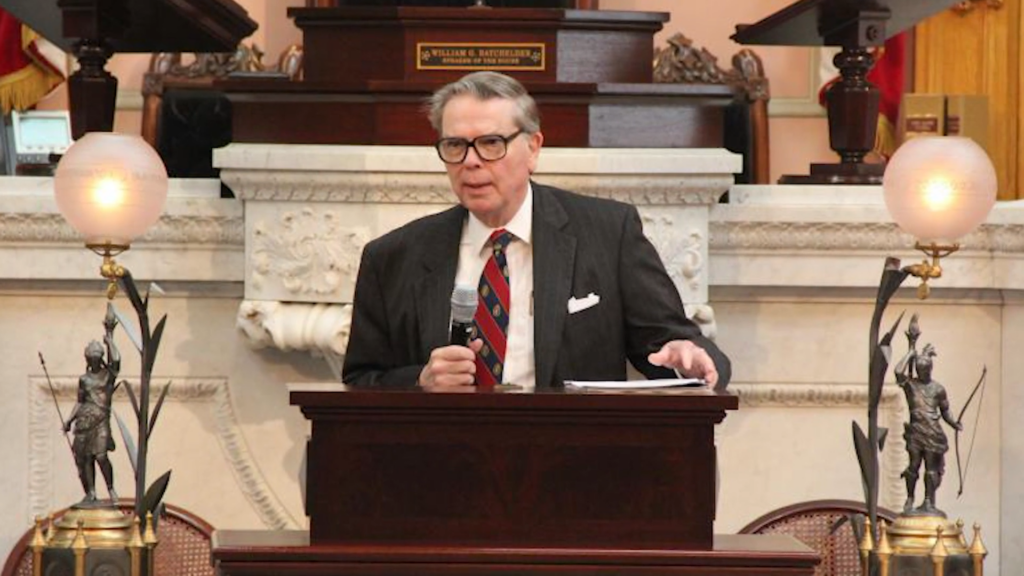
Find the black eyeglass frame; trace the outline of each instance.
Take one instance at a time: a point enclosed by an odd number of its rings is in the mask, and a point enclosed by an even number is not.
[[[492,162],[501,160],[507,155],[510,142],[527,131],[520,129],[515,132],[507,136],[496,134],[487,134],[478,136],[470,140],[463,138],[442,138],[436,141],[434,145],[440,159],[447,164],[460,164],[464,162],[468,156],[469,149],[472,148],[480,159],[487,162]],[[476,146],[476,141],[486,138],[497,138],[503,141],[504,146],[504,150],[501,155],[495,158],[485,158]],[[445,159],[441,151],[441,146],[447,142],[458,142],[466,144],[461,158],[456,161],[452,161]]]

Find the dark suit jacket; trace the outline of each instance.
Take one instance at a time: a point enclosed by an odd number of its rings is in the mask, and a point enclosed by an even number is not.
[[[587,197],[533,183],[534,339],[537,389],[561,387],[564,380],[616,380],[626,378],[626,358],[648,378],[674,377],[673,371],[648,364],[646,356],[674,338],[692,340],[711,354],[719,373],[719,389],[725,386],[731,375],[730,361],[685,315],[680,297],[653,246],[643,234],[636,207],[612,201]],[[369,243],[364,249],[356,285],[350,337],[342,377],[350,385],[368,387],[413,387],[432,350],[447,345],[450,325],[450,299],[454,286],[462,227],[468,211],[458,205],[446,211],[414,221]],[[601,298],[597,305],[570,315],[567,308],[569,297],[583,298],[592,292]]]

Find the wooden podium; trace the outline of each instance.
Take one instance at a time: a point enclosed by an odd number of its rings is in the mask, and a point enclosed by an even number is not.
[[[291,399],[313,423],[307,455],[307,509],[312,543],[350,542],[396,544],[459,542],[494,546],[711,549],[715,502],[715,461],[714,428],[737,403],[736,396],[701,390],[667,394],[505,393],[441,394],[390,392],[292,390]]]
[[[812,574],[817,555],[792,539],[749,536],[714,537],[716,466],[714,428],[738,403],[737,396],[705,390],[672,390],[659,393],[588,393],[580,392],[439,394],[350,390],[339,384],[293,386],[290,399],[312,421],[312,434],[307,447],[307,513],[311,520],[309,533],[218,533],[213,554],[222,576],[262,574],[429,574],[655,573]]]
[[[425,99],[438,87],[476,69],[500,70],[521,80],[538,103],[547,146],[594,147],[724,147],[724,110],[738,99],[738,88],[720,84],[652,84],[653,38],[668,18],[666,13],[534,8],[455,8],[412,6],[348,7],[328,8],[291,8],[288,13],[303,32],[305,75],[302,81],[239,78],[218,83],[233,104],[233,141],[251,143],[425,145],[438,138],[422,113]]]

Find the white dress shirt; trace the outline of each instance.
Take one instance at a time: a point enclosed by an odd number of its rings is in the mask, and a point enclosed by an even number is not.
[[[505,252],[509,271],[510,289],[509,322],[504,366],[502,374],[502,383],[519,385],[525,391],[532,391],[535,387],[535,371],[533,303],[532,205],[533,201],[532,187],[529,187],[523,203],[513,218],[503,228],[515,236]],[[470,213],[463,226],[460,243],[459,258],[456,276],[456,284],[477,287],[484,268],[492,252],[486,243],[495,229],[487,226]]]

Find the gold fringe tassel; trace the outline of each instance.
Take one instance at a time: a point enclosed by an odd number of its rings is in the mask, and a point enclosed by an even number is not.
[[[22,69],[0,78],[0,109],[5,115],[14,110],[25,110],[34,106],[55,87],[63,81],[59,75],[55,74],[47,67],[34,62]],[[37,38],[36,34],[27,27],[22,26],[22,43],[23,49],[27,49],[28,45]],[[30,60],[36,62],[31,53],[27,52],[30,56]]]
[[[887,159],[893,155],[897,147],[895,127],[884,115],[879,114],[877,125],[876,136],[874,147],[874,151]]]

